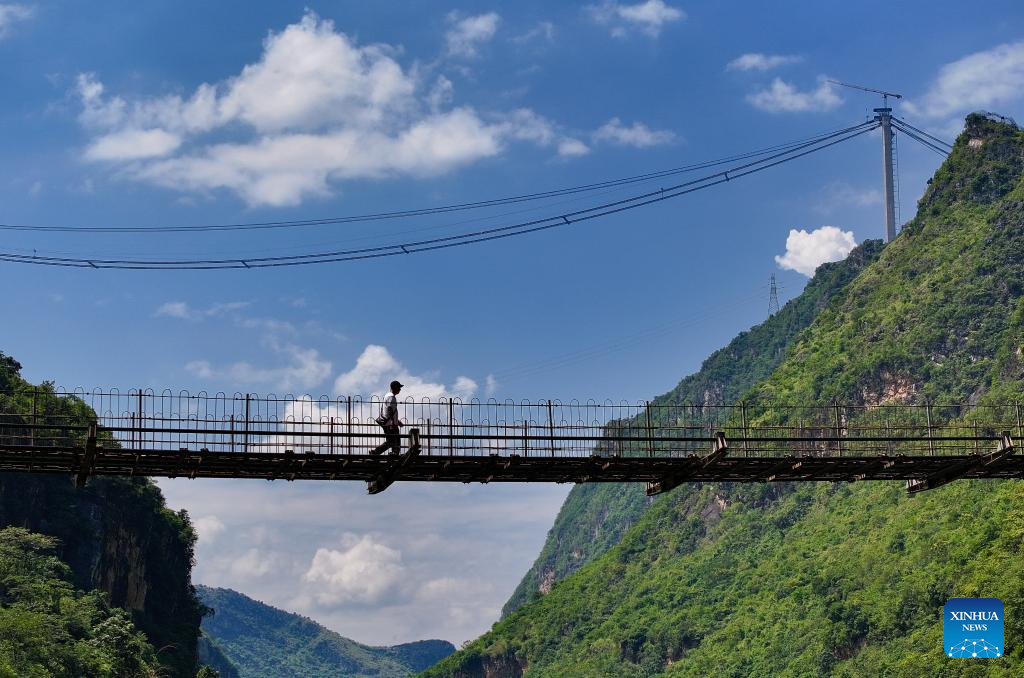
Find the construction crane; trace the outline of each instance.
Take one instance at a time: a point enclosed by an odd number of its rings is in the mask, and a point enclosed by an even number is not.
[[[889,96],[898,99],[903,98],[900,94],[879,89],[866,87],[829,79],[827,82],[841,86],[881,95],[883,100],[883,107],[873,109],[876,114],[875,118],[881,125],[883,136],[883,179],[886,225],[886,242],[890,242],[896,237],[896,226],[893,157],[893,136],[891,124],[892,110],[889,106],[888,101]]]

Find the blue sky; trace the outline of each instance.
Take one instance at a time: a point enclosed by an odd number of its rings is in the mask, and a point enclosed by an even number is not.
[[[804,3],[645,2],[549,3],[37,3],[0,1],[0,223],[116,227],[214,224],[304,219],[450,204],[583,184],[727,156],[855,124],[869,118],[877,98],[823,82],[834,78],[902,92],[897,114],[951,141],[965,112],[981,108],[1024,117],[1024,14],[1018,2]],[[512,398],[644,399],[665,392],[717,347],[766,316],[769,275],[778,275],[783,302],[799,292],[816,263],[845,254],[851,242],[883,236],[879,137],[868,135],[778,169],[643,209],[532,236],[386,260],[258,271],[178,272],[97,271],[0,264],[0,348],[21,360],[28,378],[72,386],[165,387],[250,392],[372,393],[396,374],[417,394]],[[197,580],[236,588],[314,617],[363,642],[394,642],[434,635],[460,641],[484,630],[538,549],[566,488],[415,488],[366,499],[360,487],[193,483],[162,483],[170,500],[203,520]],[[443,234],[587,203],[547,203],[474,214],[263,232],[117,235],[3,232],[1,250],[98,256],[261,256],[387,242],[409,231]],[[440,618],[439,602],[386,579],[372,597],[346,591],[344,574],[365,560],[380,572],[425,572],[422,590],[465,592]],[[940,158],[905,138],[900,145],[901,214],[905,221]],[[284,511],[267,516],[250,507],[268,504],[326,516],[316,530]],[[319,601],[309,596],[322,572],[339,591]],[[394,517],[430,505],[415,525]],[[286,583],[272,581],[277,566],[297,574]],[[357,518],[338,525],[328,519],[336,510]],[[494,562],[469,564],[473,548]]]

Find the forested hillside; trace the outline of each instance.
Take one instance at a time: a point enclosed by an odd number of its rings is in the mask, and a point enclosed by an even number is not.
[[[497,624],[491,632],[427,672],[426,676],[610,676],[891,675],[896,676],[1021,675],[1024,618],[1010,611],[1024,609],[1024,486],[1018,481],[961,481],[909,498],[900,483],[727,485],[684,485],[653,504],[615,546]],[[1010,123],[972,114],[950,157],[937,172],[919,205],[918,215],[884,251],[838,294],[789,347],[780,365],[744,395],[751,402],[823,402],[834,398],[870,406],[885,402],[993,402],[1020,399],[1024,378],[1024,134]],[[1006,604],[1006,656],[980,663],[947,660],[942,650],[942,605],[949,597],[999,597]]]
[[[145,660],[161,670],[161,675],[194,677],[197,666],[196,645],[203,609],[190,583],[195,534],[186,513],[169,511],[157,486],[146,478],[90,478],[86,487],[78,490],[68,476],[0,472],[0,527],[16,526],[50,538],[30,547],[39,553],[49,553],[63,565],[54,565],[55,587],[66,585],[78,593],[100,591],[106,599],[100,604],[125,609],[129,627],[141,630],[156,653]],[[21,376],[19,363],[0,352],[0,411],[32,413],[31,387]],[[37,416],[44,422],[47,415],[58,415],[83,424],[95,416],[80,400],[49,395],[50,386],[43,384],[36,399]],[[78,673],[72,671],[53,675],[132,675],[104,673]],[[0,657],[9,650],[0,642]],[[18,576],[16,564],[10,576]],[[6,532],[7,537],[21,533]]]
[[[748,331],[741,333],[726,346],[706,359],[698,372],[686,377],[671,391],[652,400],[655,405],[736,402],[752,387],[770,374],[782,361],[788,347],[840,291],[881,254],[883,242],[869,239],[859,246],[843,261],[821,265],[802,293],[765,321]],[[549,591],[552,585],[617,544],[626,530],[633,526],[650,503],[641,484],[601,484],[576,485],[570,492],[548,536],[540,554],[503,609],[503,616],[507,616],[531,598]],[[657,421],[662,411],[655,409],[652,419]]]
[[[375,647],[360,644],[327,629],[306,617],[283,611],[247,597],[230,589],[199,587],[201,598],[215,612],[204,619],[203,628],[217,646],[236,668],[241,678],[315,678],[319,676],[335,678],[371,676],[382,678],[400,678],[422,671],[456,650],[450,642],[439,640],[426,640],[389,647]]]

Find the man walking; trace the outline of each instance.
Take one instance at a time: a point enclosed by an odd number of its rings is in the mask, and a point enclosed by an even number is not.
[[[390,455],[399,455],[401,446],[400,431],[402,423],[398,416],[397,396],[403,386],[399,381],[395,380],[390,383],[390,394],[382,401],[380,415],[377,419],[377,423],[384,429],[385,437],[385,442],[369,453],[373,455],[379,455],[389,448],[391,449]]]

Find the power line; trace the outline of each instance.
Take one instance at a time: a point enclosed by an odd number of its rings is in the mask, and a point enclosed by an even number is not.
[[[770,154],[785,149],[791,149],[854,130],[861,126],[857,125],[844,129],[820,134],[800,140],[784,143],[740,154],[683,166],[626,177],[576,186],[485,200],[422,208],[385,212],[329,217],[317,219],[225,224],[158,226],[151,227],[133,226],[122,227],[0,224],[0,230],[43,232],[150,234],[181,232],[205,232],[276,229],[370,222],[449,213],[546,199],[639,183],[699,170]]]
[[[274,257],[176,260],[98,259],[28,255],[0,251],[0,261],[54,266],[140,270],[199,270],[241,268],[261,268],[329,263],[405,255],[478,243],[556,228],[633,209],[701,190],[771,168],[849,140],[873,130],[878,126],[876,122],[869,121],[757,160],[672,186],[584,209],[519,223],[437,238],[366,248]]]

